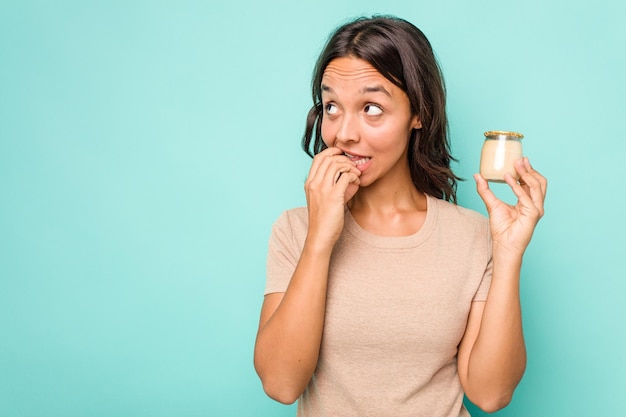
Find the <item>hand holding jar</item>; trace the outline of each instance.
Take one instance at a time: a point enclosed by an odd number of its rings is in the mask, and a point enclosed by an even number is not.
[[[480,173],[474,176],[477,184],[477,191],[484,202],[488,211],[493,242],[494,255],[502,250],[510,254],[521,256],[529,243],[537,223],[544,213],[544,203],[547,187],[547,180],[530,165],[529,159],[523,156],[521,141],[523,135],[516,132],[490,131],[485,133],[485,140],[481,154]],[[489,187],[488,181],[497,182],[506,182],[511,188],[518,200],[516,205],[508,204],[497,198]]]

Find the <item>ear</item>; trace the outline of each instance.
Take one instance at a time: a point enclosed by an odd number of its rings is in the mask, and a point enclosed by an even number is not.
[[[413,115],[411,121],[411,128],[414,129],[420,129],[422,128],[422,124],[420,119],[419,119],[418,115]]]

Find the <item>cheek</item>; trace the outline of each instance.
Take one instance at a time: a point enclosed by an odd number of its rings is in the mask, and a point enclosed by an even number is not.
[[[331,124],[322,120],[320,124],[320,129],[323,141],[328,147],[332,147],[335,141],[334,138],[334,133],[331,127]]]
[[[388,153],[394,157],[404,153],[408,145],[410,138],[410,131],[406,131],[404,128],[398,129],[398,125],[391,128],[377,131],[371,137],[375,140],[370,140],[370,146],[375,152]]]

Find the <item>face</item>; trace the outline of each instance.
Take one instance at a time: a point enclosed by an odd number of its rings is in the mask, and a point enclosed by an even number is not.
[[[325,69],[322,79],[322,93],[323,115],[321,127],[322,137],[327,146],[340,148],[357,166],[362,173],[360,179],[361,186],[368,186],[382,178],[407,175],[409,171],[407,155],[409,137],[413,129],[421,128],[421,124],[416,115],[412,114],[408,95],[388,80],[366,61],[351,57],[342,57],[331,61]]]

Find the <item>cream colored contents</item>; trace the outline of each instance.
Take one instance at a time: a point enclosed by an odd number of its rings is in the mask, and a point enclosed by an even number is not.
[[[515,172],[514,162],[523,157],[522,146],[520,140],[508,139],[503,137],[498,139],[486,139],[483,145],[480,164],[480,174],[486,179],[490,181],[504,181],[505,174],[508,173],[518,180],[520,176]]]

